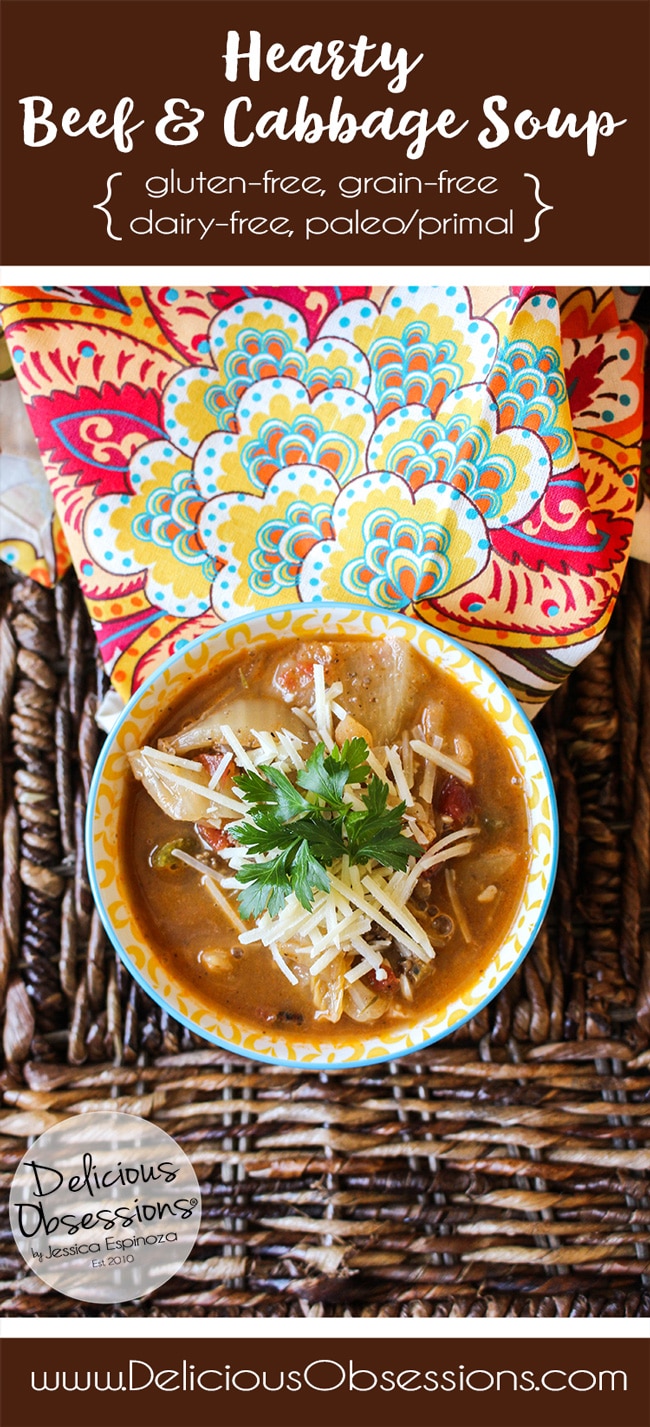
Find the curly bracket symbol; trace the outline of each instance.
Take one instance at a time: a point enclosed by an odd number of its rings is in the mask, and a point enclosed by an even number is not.
[[[111,200],[112,194],[112,180],[122,176],[121,172],[111,173],[107,180],[107,189],[105,197],[102,203],[93,205],[93,208],[104,213],[107,225],[107,233],[110,238],[115,241],[122,241],[121,236],[114,234],[112,230],[112,216],[107,206]]]
[[[535,230],[533,234],[523,240],[526,243],[534,241],[539,237],[540,223],[541,213],[548,211],[553,211],[553,206],[545,204],[542,200],[540,194],[540,184],[539,179],[536,175],[529,173],[525,173],[524,177],[531,178],[535,186],[535,198],[538,205],[538,209],[535,216]]]

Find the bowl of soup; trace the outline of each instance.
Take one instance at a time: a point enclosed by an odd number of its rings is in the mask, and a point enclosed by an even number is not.
[[[85,842],[92,889],[105,929],[130,973],[159,1006],[212,1044],[261,1061],[324,1068],[368,1064],[423,1048],[443,1038],[479,1012],[511,978],[535,939],[550,899],[557,861],[558,821],[552,785],[539,741],[512,694],[480,659],[433,627],[368,606],[320,604],[274,609],[222,625],[180,650],[138,689],[102,749],[89,799]]]

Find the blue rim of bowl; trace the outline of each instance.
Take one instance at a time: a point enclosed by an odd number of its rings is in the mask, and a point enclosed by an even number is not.
[[[307,603],[298,602],[265,610],[257,609],[235,619],[226,621],[186,644],[155,669],[131,697],[106,740],[95,768],[88,797],[85,825],[85,844],[86,862],[93,899],[106,932],[121,961],[139,986],[159,1008],[211,1046],[256,1062],[287,1069],[334,1073],[363,1069],[425,1051],[463,1027],[494,1000],[517,972],[531,948],[546,916],[555,883],[559,852],[559,817],[554,787],[548,764],[539,739],[529,719],[506,684],[482,658],[450,635],[413,617],[370,604],[357,605],[334,601]],[[278,616],[295,613],[310,614],[346,609],[352,611],[379,615],[384,619],[393,617],[411,625],[419,631],[427,630],[477,663],[499,687],[524,721],[528,735],[533,741],[548,787],[552,832],[551,863],[545,895],[531,933],[517,959],[499,985],[451,1028],[447,1028],[416,1045],[382,1055],[336,1061],[285,1059],[274,1055],[242,1048],[200,1027],[188,1017],[173,1008],[132,963],[125,951],[106,912],[96,876],[92,837],[97,795],[105,764],[120,729],[135,705],[166,669],[185,656],[188,651],[206,643],[225,630],[249,623],[257,617]]]

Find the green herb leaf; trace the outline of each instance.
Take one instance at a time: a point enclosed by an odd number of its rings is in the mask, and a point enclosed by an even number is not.
[[[307,799],[283,772],[267,767],[241,774],[235,781],[250,805],[247,819],[231,829],[233,837],[252,854],[265,860],[244,865],[236,875],[244,887],[238,902],[242,918],[259,917],[266,909],[272,918],[280,912],[291,890],[305,909],[312,909],[314,889],[330,890],[326,868],[347,853],[354,864],[372,861],[404,871],[410,855],[419,853],[417,842],[401,833],[405,803],[387,809],[388,785],[373,775],[367,761],[369,749],[363,738],[356,738],[328,753],[323,743],[317,745],[295,780],[311,797]],[[342,798],[346,785],[368,784],[361,798],[365,810],[355,809]]]
[[[253,853],[267,853],[290,848],[295,840],[291,825],[282,826],[273,814],[254,813],[255,821],[241,823],[231,828],[231,836]]]
[[[402,833],[402,818],[405,811],[404,801],[391,809],[387,809],[388,786],[376,777],[371,779],[366,793],[361,796],[367,812],[351,811],[346,818],[346,829],[348,840],[348,851],[351,862],[356,864],[374,860],[385,866],[390,866],[397,870],[405,870],[410,855],[418,855],[419,847],[415,840]]]
[[[249,803],[265,807],[273,808],[280,821],[284,822],[309,809],[310,805],[283,772],[262,765],[258,771],[243,773],[233,780],[235,784],[242,792]]]
[[[294,852],[302,840],[306,841],[314,856],[324,863],[330,863],[347,851],[339,823],[325,818],[319,811],[313,810],[309,817],[295,819],[284,824],[273,814],[262,811],[253,813],[254,821],[241,823],[231,829],[231,835],[251,852],[263,854],[278,851]]]
[[[338,757],[341,763],[345,763],[349,769],[348,782],[352,785],[357,785],[367,781],[372,777],[370,766],[367,761],[369,750],[367,743],[362,737],[356,737],[351,740],[346,740],[340,750],[333,749],[331,756]]]
[[[291,872],[291,880],[292,888],[298,900],[305,909],[310,910],[313,903],[313,888],[317,888],[328,893],[330,885],[329,879],[325,870],[319,861],[312,855],[308,843],[303,840],[292,863]]]
[[[291,890],[291,884],[286,871],[284,854],[261,863],[254,863],[240,869],[237,875],[239,881],[246,884],[238,899],[240,915],[246,920],[260,917],[267,909],[271,917],[275,916],[282,910],[287,896]]]
[[[307,843],[314,856],[323,864],[330,864],[345,853],[346,847],[342,832],[343,824],[342,819],[327,818],[320,810],[314,810],[308,818],[300,818],[291,823],[289,829],[292,833],[299,834]]]
[[[324,744],[320,743],[313,751],[307,761],[305,767],[297,774],[297,781],[301,787],[317,795],[331,808],[340,809],[343,805],[342,794],[348,780],[348,767],[332,757],[328,756]]]
[[[342,795],[346,786],[360,784],[372,775],[367,763],[368,747],[363,738],[356,738],[351,741],[346,741],[341,749],[335,745],[329,754],[322,743],[315,748],[306,763],[305,768],[298,773],[297,784],[317,795],[334,811],[344,807]]]

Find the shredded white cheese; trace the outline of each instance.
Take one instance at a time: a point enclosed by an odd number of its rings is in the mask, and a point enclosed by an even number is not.
[[[471,785],[473,781],[473,775],[470,769],[454,758],[444,753],[419,739],[413,739],[409,742],[413,751],[456,777],[461,781]]]
[[[374,907],[368,900],[351,888],[345,888],[338,880],[331,870],[329,874],[332,886],[343,894],[348,896],[349,900],[391,935],[409,948],[421,960],[428,959],[424,953],[421,945],[401,929],[401,927],[389,919],[378,907]],[[436,955],[430,947],[431,959]]]
[[[313,978],[321,974],[340,954],[340,948],[335,944],[326,950],[318,960],[316,964],[311,964],[310,969],[310,973]]]
[[[424,769],[419,788],[419,797],[422,803],[430,805],[432,801],[435,779],[435,766],[431,761],[425,760]]]
[[[365,806],[360,796],[352,789],[348,785],[344,788],[342,796],[344,802],[348,804],[356,810],[361,811],[365,811]]]
[[[399,885],[399,899],[405,903],[409,900],[418,880],[427,870],[444,862],[453,857],[467,855],[472,849],[472,842],[466,840],[479,833],[480,829],[461,829],[436,843],[415,865],[407,874],[397,874],[403,879]],[[456,841],[461,838],[466,838],[464,842]]]
[[[311,975],[317,975],[323,968],[320,962],[324,959],[319,953],[326,952],[332,945],[337,952],[341,949],[341,939],[345,933],[347,940],[360,920],[359,912],[355,910],[351,912],[338,923],[335,916],[332,925],[328,927],[327,932],[312,943],[312,955],[317,957],[316,962],[311,964]],[[330,957],[323,963],[326,965]]]
[[[401,758],[404,771],[404,775],[409,788],[412,789],[414,784],[414,763],[413,752],[411,748],[408,733],[404,730],[402,738]]]
[[[196,782],[179,774],[170,772],[169,776],[173,778],[173,787],[183,787],[203,797],[209,802],[213,803],[217,806],[227,807],[239,814],[242,812],[242,803],[219,792],[215,789],[211,789],[208,785]],[[159,775],[164,783],[165,775],[158,769]]]
[[[149,746],[144,746],[140,751],[145,755],[153,756],[155,759],[182,769],[197,771],[201,772],[204,771],[203,765],[198,761],[186,758]]]
[[[291,705],[293,714],[303,722],[310,732],[315,730],[313,720],[310,714],[307,710],[293,704]]]
[[[293,985],[298,985],[298,978],[290,968],[281,953],[276,943],[271,943],[270,948],[273,959],[288,980]]]
[[[314,693],[313,716],[320,739],[325,743],[329,751],[333,745],[331,708],[326,698],[324,672],[323,665],[315,664],[313,669],[314,681]]]
[[[344,979],[348,987],[352,985],[366,975],[367,975],[369,970],[373,969],[370,965],[368,961],[363,958],[357,962],[355,966],[345,973]],[[375,973],[379,979],[379,969]],[[384,979],[386,974],[384,971]]]
[[[481,831],[480,826],[469,826],[471,827],[460,828],[446,834],[436,841],[435,847],[432,851],[439,852],[459,841],[478,836]]]
[[[240,942],[245,945],[261,941],[267,947],[275,939],[285,944],[293,940],[297,932],[306,937],[312,927],[316,927],[323,917],[323,910],[327,897],[325,893],[319,891],[315,896],[312,910],[308,911],[302,907],[293,893],[288,897],[284,907],[277,917],[272,920],[266,913],[260,918],[256,927],[246,931],[240,936]]]
[[[362,880],[364,887],[376,898],[398,925],[417,943],[428,959],[433,959],[436,954],[423,928],[411,914],[390,895],[385,884],[381,885],[378,878],[366,876]]]
[[[278,756],[278,750],[276,740],[272,734],[266,731],[252,729],[250,734],[258,740],[260,757],[255,750],[251,755],[256,765],[258,761],[270,764],[274,764]]]
[[[369,750],[367,758],[367,762],[372,772],[384,782],[388,784],[390,789],[394,791],[382,765],[373,750]]]
[[[223,775],[232,761],[232,754],[225,753],[220,759],[216,769],[210,778],[208,785],[210,789],[215,789],[220,782]]]
[[[204,880],[204,885],[229,921],[239,931],[243,931],[244,925],[233,907],[221,891],[218,885],[219,877],[214,869],[178,848],[172,850],[172,855],[201,873]]]
[[[409,808],[414,803],[409,786],[407,782],[399,753],[395,746],[387,746],[386,750],[387,758],[393,777],[395,785],[400,801],[403,801]]]
[[[430,839],[420,826],[415,817],[406,815],[404,820],[411,836],[418,842],[420,846],[427,847],[429,846]]]
[[[453,869],[445,868],[445,879],[448,893],[453,912],[460,930],[465,942],[469,944],[472,940],[472,935],[461,903],[456,889],[455,876]]]
[[[278,734],[278,739],[287,759],[293,766],[296,771],[300,771],[304,766],[304,761],[297,749],[304,746],[303,742],[291,733],[285,730],[281,730]]]
[[[234,732],[228,725],[222,723],[220,732],[234,753],[238,764],[249,771],[255,771],[255,766],[249,755],[244,749]]]
[[[390,942],[383,941],[377,946],[370,945],[363,936],[356,936],[351,938],[351,943],[355,951],[359,953],[362,959],[361,965],[362,971],[366,971],[369,966],[376,971],[380,980],[386,979],[386,973],[383,969],[380,951],[390,945]],[[349,982],[358,978],[353,974],[357,967],[345,977]]]
[[[346,885],[350,885],[357,893],[361,894],[361,876],[359,868],[356,864],[349,867],[349,874],[345,879]]]

